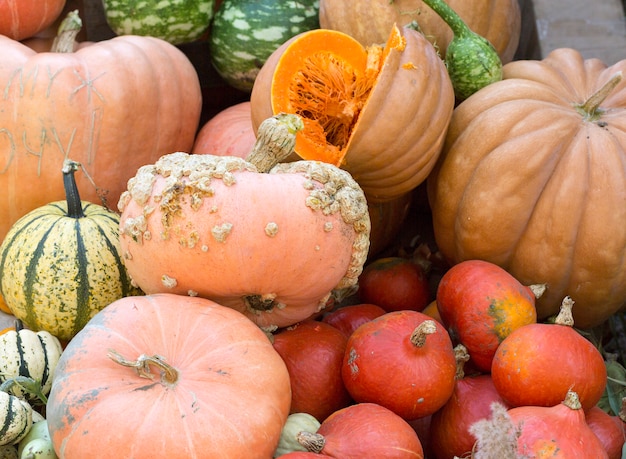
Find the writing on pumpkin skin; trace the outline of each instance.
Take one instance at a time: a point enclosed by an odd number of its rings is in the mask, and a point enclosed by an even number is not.
[[[44,71],[45,85],[44,99],[50,99],[55,82],[61,73],[71,71],[76,86],[70,86],[67,96],[70,104],[79,92],[86,92],[86,105],[91,107],[90,112],[85,114],[82,126],[60,131],[53,120],[48,121],[29,113],[29,125],[25,127],[17,127],[12,130],[5,127],[0,127],[0,174],[4,174],[9,170],[17,155],[21,153],[38,157],[37,175],[40,175],[44,154],[49,151],[61,155],[62,160],[69,158],[74,141],[78,133],[83,136],[83,142],[80,147],[86,164],[91,164],[95,158],[106,99],[96,85],[96,81],[106,74],[106,71],[92,77],[86,68],[86,75],[82,75],[76,68],[63,68],[53,71],[47,66]],[[41,83],[39,66],[35,66],[26,73],[23,68],[18,68],[12,73],[5,86],[2,99],[8,102],[13,92],[19,98],[12,103],[19,103],[19,99],[35,97],[36,86]],[[10,114],[15,108],[0,110]]]

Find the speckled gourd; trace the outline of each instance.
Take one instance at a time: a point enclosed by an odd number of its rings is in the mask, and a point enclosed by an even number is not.
[[[16,444],[27,435],[33,423],[32,417],[33,413],[31,405],[26,401],[17,396],[8,393],[0,390],[0,445],[7,445]]]
[[[146,293],[165,292],[204,297],[238,310],[268,330],[291,325],[323,309],[334,292],[354,288],[368,253],[370,226],[367,204],[363,191],[348,173],[328,163],[305,161],[275,164],[292,152],[296,133],[303,125],[298,115],[278,115],[267,120],[247,161],[238,157],[189,154],[182,152],[165,155],[154,164],[142,167],[130,181],[120,200],[121,221],[120,237],[123,256],[132,280]]]

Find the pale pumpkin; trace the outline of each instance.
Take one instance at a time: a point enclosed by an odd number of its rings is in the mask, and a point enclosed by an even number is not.
[[[500,265],[525,285],[546,283],[547,289],[536,303],[539,321],[557,313],[564,297],[569,295],[575,302],[574,315],[576,327],[585,328],[597,325],[622,308],[626,301],[626,100],[626,83],[620,75],[626,70],[626,60],[609,67],[597,59],[585,59],[577,50],[561,48],[552,52],[542,60],[514,61],[504,66],[504,79],[480,90],[456,108],[448,131],[443,154],[428,181],[428,194],[432,210],[434,234],[441,253],[452,263],[470,259],[481,259]]]
[[[138,459],[164,457],[173,459],[206,458],[234,458],[267,459],[272,457],[288,414],[291,397],[288,372],[266,335],[242,314],[208,300],[178,295],[163,294],[154,296],[128,297],[114,302],[94,317],[67,346],[58,364],[47,406],[48,427],[58,458]]]
[[[201,108],[201,93],[197,72],[186,56],[174,46],[157,38],[129,36],[119,37],[86,46],[75,52],[38,53],[18,42],[0,35],[2,58],[0,65],[0,150],[2,154],[0,181],[0,241],[4,238],[11,225],[28,212],[49,202],[64,198],[63,186],[57,176],[64,159],[69,157],[82,164],[89,175],[78,179],[84,199],[95,203],[103,199],[115,205],[126,183],[139,166],[153,161],[165,152],[191,149],[198,124]]]
[[[349,35],[336,31],[319,29],[302,33],[287,41],[270,56],[257,75],[250,99],[253,124],[256,130],[264,119],[281,112],[298,114],[304,118],[305,127],[297,136],[295,152],[302,159],[328,162],[347,170],[363,189],[370,203],[398,199],[421,184],[433,168],[441,150],[454,105],[454,93],[446,68],[432,45],[418,32],[409,28],[389,27],[387,44],[366,48]]]
[[[277,150],[292,151],[296,127],[290,121],[299,117],[288,115],[270,118],[263,127],[249,161],[233,156],[193,155],[181,152],[165,155],[153,164],[143,166],[129,182],[127,190],[120,199],[120,243],[126,266],[134,282],[146,293],[166,292],[204,297],[239,310],[259,325],[270,330],[291,325],[313,315],[325,307],[334,292],[354,289],[368,253],[370,224],[366,200],[362,190],[347,172],[329,164],[310,161],[299,161],[268,166],[260,163]]]
[[[452,31],[440,17],[420,0],[372,0],[367,2],[350,0],[320,0],[320,27],[342,31],[352,36],[365,45],[384,43],[390,28],[394,23],[400,26],[416,21],[424,34],[437,48],[442,56],[445,56],[447,47],[453,36]],[[473,31],[486,38],[493,44],[503,62],[507,63],[512,60],[517,49],[521,33],[521,15],[519,0],[446,0],[450,7],[455,10]]]

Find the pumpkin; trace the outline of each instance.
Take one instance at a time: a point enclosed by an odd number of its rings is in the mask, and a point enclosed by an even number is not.
[[[309,451],[297,441],[297,434],[302,431],[316,433],[320,426],[320,422],[312,414],[301,412],[296,412],[289,415],[282,429],[278,445],[273,456],[275,458],[280,457],[291,452],[306,452]]]
[[[515,330],[500,343],[494,356],[491,368],[491,375],[496,388],[504,400],[512,407],[528,405],[551,406],[558,404],[568,389],[575,390],[584,409],[587,410],[596,405],[605,390],[607,379],[607,371],[602,354],[592,343],[573,328],[572,311],[573,303],[570,298],[565,298],[561,310],[554,323],[536,323],[523,326]]]
[[[31,405],[25,400],[15,395],[10,394],[4,391],[0,391],[0,445],[7,445],[16,444],[27,435],[32,425],[32,415],[33,411]]]
[[[256,138],[252,125],[251,116],[250,101],[246,101],[224,108],[202,126],[195,139],[191,154],[207,154],[223,156],[236,156],[244,158],[249,154],[254,145]]]
[[[585,420],[590,429],[594,432],[607,452],[608,459],[622,459],[622,451],[626,437],[626,427],[623,421],[618,416],[608,414],[596,405],[585,412]]]
[[[453,34],[444,21],[421,0],[395,0],[391,2],[384,0],[374,0],[366,3],[347,0],[320,0],[320,27],[341,31],[354,37],[365,46],[385,42],[389,29],[394,23],[403,26],[416,21],[421,32],[436,46],[443,58]],[[495,47],[504,63],[512,60],[519,44],[521,32],[521,12],[518,0],[447,0],[448,4],[467,24],[475,32],[488,39]]]
[[[49,433],[47,420],[44,419],[34,422],[27,435],[19,442],[17,450],[19,458],[28,458],[30,453],[30,459],[55,459],[57,458]]]
[[[406,420],[412,420],[430,415],[441,408],[451,396],[455,385],[456,362],[453,347],[449,336],[444,327],[420,312],[407,310],[387,313],[360,326],[349,338],[341,371],[345,386],[355,401],[359,403],[375,403],[386,407]]]
[[[273,345],[275,349],[285,362],[290,375],[292,399],[290,413],[304,412],[314,416],[321,422],[334,412],[350,404],[352,400],[343,383],[341,369],[347,342],[347,337],[337,329],[330,325],[316,320],[309,319],[279,331],[273,334]]]
[[[455,108],[441,159],[428,179],[428,194],[432,211],[434,236],[442,255],[452,264],[471,259],[481,259],[502,266],[524,285],[546,283],[547,291],[535,302],[539,321],[556,314],[564,297],[571,296],[577,305],[573,313],[577,326],[584,329],[600,324],[626,303],[626,227],[622,224],[626,219],[626,190],[624,152],[626,137],[624,130],[626,86],[619,73],[626,69],[626,60],[609,67],[597,59],[584,59],[578,51],[562,48],[553,51],[542,60],[513,61],[503,67],[504,80],[487,86]]]
[[[365,457],[392,459],[423,459],[423,449],[419,439],[411,426],[403,419],[392,411],[375,403],[357,403],[337,411],[322,422],[316,433],[302,431],[297,436],[298,441],[310,451],[329,456],[338,459],[361,459]]]
[[[307,318],[323,309],[334,291],[350,290],[356,283],[367,255],[370,225],[366,199],[361,189],[348,173],[327,163],[300,161],[274,165],[279,159],[268,159],[274,148],[288,155],[293,149],[294,132],[302,125],[296,115],[281,115],[267,120],[248,161],[232,156],[192,155],[180,152],[163,156],[154,164],[143,166],[128,184],[128,189],[120,200],[121,221],[120,242],[129,273],[138,286],[146,293],[166,292],[205,297],[238,310],[269,331],[289,326]]]
[[[14,40],[22,40],[33,36],[49,27],[61,14],[66,3],[66,0],[21,0],[19,1],[6,1],[0,2],[0,34]]]
[[[381,316],[387,312],[379,306],[374,304],[361,303],[350,305],[342,306],[324,315],[321,320],[326,323],[336,328],[348,337],[362,324]]]
[[[191,149],[198,125],[201,108],[201,93],[197,72],[187,57],[173,45],[152,37],[124,36],[98,42],[71,52],[38,53],[18,42],[0,35],[0,48],[4,51],[0,69],[0,85],[4,89],[0,98],[0,149],[3,153],[0,180],[0,193],[4,198],[0,207],[0,241],[4,238],[11,225],[31,210],[64,197],[64,190],[57,176],[65,158],[71,158],[82,164],[87,174],[77,180],[86,201],[116,203],[128,180],[140,166],[155,160],[165,152]],[[78,32],[75,28],[62,34],[59,50],[73,50],[74,36]],[[161,69],[170,69],[164,75]]]
[[[454,342],[462,343],[467,349],[474,365],[483,372],[490,372],[493,358],[500,343],[512,332],[522,326],[536,322],[535,298],[542,293],[544,286],[525,286],[498,265],[480,260],[467,260],[450,268],[442,277],[438,285],[436,302],[439,314]]]
[[[17,321],[15,329],[0,335],[0,384],[17,377],[23,377],[30,378],[40,385],[42,394],[47,395],[50,390],[55,369],[63,350],[60,342],[57,338],[46,331],[40,331],[36,332],[22,327],[21,321]],[[32,397],[23,391],[19,385],[12,385],[11,390],[6,391],[32,401]]]
[[[95,316],[67,346],[58,364],[47,406],[47,420],[55,450],[60,458],[150,458],[156,455],[173,458],[208,457],[228,457],[267,458],[272,457],[288,414],[291,396],[287,369],[265,334],[242,314],[206,299],[170,294],[128,297],[115,301]],[[102,429],[108,422],[113,428],[104,436]]]
[[[80,164],[67,159],[62,172],[67,200],[53,202],[29,212],[14,224],[0,246],[0,291],[13,314],[32,330],[45,330],[64,342],[71,339],[95,313],[113,301],[125,296],[142,294],[140,290],[134,287],[124,265],[119,242],[119,215],[102,206],[85,201],[81,201],[74,175]]]
[[[297,136],[295,152],[301,159],[324,161],[341,167],[349,172],[364,190],[369,202],[380,202],[400,197],[417,187],[431,171],[440,153],[454,105],[454,93],[445,66],[430,43],[420,33],[408,28],[394,27],[389,28],[386,44],[366,48],[349,35],[336,31],[321,29],[301,33],[281,45],[266,61],[256,78],[250,99],[253,125],[256,129],[264,119],[281,112],[300,114],[304,119],[305,127]]]

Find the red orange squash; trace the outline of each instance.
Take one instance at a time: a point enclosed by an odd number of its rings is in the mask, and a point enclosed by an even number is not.
[[[66,0],[7,0],[0,3],[0,34],[14,40],[22,40],[33,36],[42,31],[52,24],[61,14],[66,3]]]

